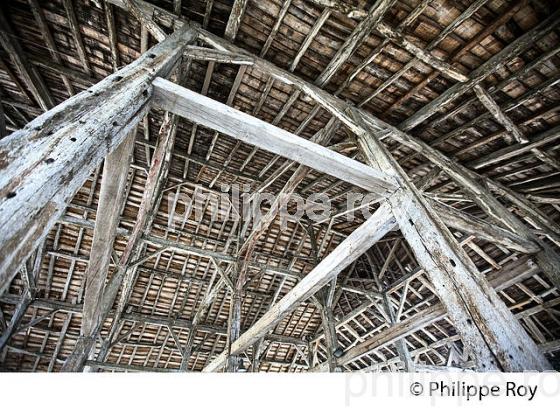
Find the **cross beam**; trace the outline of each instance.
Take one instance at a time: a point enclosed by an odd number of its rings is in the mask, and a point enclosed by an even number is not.
[[[396,188],[389,177],[357,161],[317,144],[214,100],[161,78],[157,78],[153,81],[155,104],[166,110],[172,112],[189,120],[233,137],[241,141],[272,152],[365,189],[382,197],[389,195]]]

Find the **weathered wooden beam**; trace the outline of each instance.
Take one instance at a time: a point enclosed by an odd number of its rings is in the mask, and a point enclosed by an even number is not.
[[[496,120],[500,124],[504,127],[511,136],[519,143],[526,144],[528,140],[508,116],[506,116],[499,106],[489,93],[484,88],[477,84],[474,88],[475,93],[480,101]]]
[[[378,44],[363,61],[352,70],[344,82],[340,85],[334,95],[338,95],[343,92],[356,77],[361,72],[373,62],[383,51],[390,41],[388,38],[386,38]],[[422,0],[406,18],[400,22],[397,28],[402,30],[411,25],[426,8],[432,0]],[[406,66],[411,63],[406,63],[408,64],[387,80],[364,100],[360,105],[365,105],[379,93],[383,91],[387,86],[401,76],[400,71],[403,71]]]
[[[280,10],[280,11],[276,17],[276,21],[270,32],[260,53],[260,57],[264,57],[268,51],[274,39],[289,8],[291,6],[292,0],[285,0]]]
[[[397,323],[347,350],[339,360],[340,364],[347,364],[362,357],[371,353],[375,350],[388,345],[421,329],[444,318],[447,313],[443,304],[439,302],[424,310]],[[538,269],[528,258],[524,258],[518,261],[512,261],[504,266],[502,270],[491,275],[487,278],[492,287],[498,292],[526,279],[538,273]],[[315,371],[323,371],[327,365],[325,361],[312,370]],[[414,351],[411,356],[415,356]]]
[[[236,261],[236,257],[217,251],[206,249],[200,247],[187,245],[183,243],[174,241],[148,234],[143,234],[143,241],[152,245],[160,247],[164,247],[186,253],[225,262],[230,264]],[[252,268],[265,270],[268,273],[283,276],[287,276],[299,280],[302,275],[298,272],[283,268],[256,262],[250,262],[249,264]],[[59,222],[63,224],[69,224],[93,229],[95,224],[92,222],[79,218],[64,216]],[[117,233],[128,238],[132,233],[126,229],[118,228]]]
[[[180,367],[182,371],[187,371],[188,362],[192,354],[193,350],[196,333],[203,321],[211,305],[222,290],[226,284],[226,280],[221,277],[218,281],[214,282],[216,276],[215,273],[204,295],[203,299],[194,316],[191,329],[188,336],[186,345],[184,349],[183,356]],[[229,325],[226,330],[226,334],[229,337],[231,331]],[[220,268],[216,265],[216,270]]]
[[[186,28],[169,37],[167,41],[156,46],[135,62],[34,120],[23,129],[14,133],[0,141],[0,169],[4,178],[0,178],[0,289],[3,290],[18,268],[42,240],[62,214],[67,204],[92,171],[108,153],[114,150],[141,119],[149,108],[152,92],[151,82],[155,75],[166,75],[181,55],[184,46],[196,36],[193,30]]]
[[[253,65],[253,59],[249,57],[218,50],[195,46],[189,46],[185,51],[185,56],[190,57],[196,60],[211,61],[218,63],[232,64],[247,65]]]
[[[395,128],[363,111],[359,111],[373,124],[381,130],[386,130],[391,137],[410,148],[425,155],[429,160],[449,174],[457,183],[468,188],[476,197],[481,191],[485,193],[485,197],[479,200],[479,205],[492,216],[498,220],[506,218],[507,226],[519,228],[519,221],[509,214],[509,211],[503,212],[505,208],[474,180],[478,177],[469,170],[467,170],[418,139]],[[295,86],[316,100],[325,108],[356,132],[364,132],[363,128],[359,127],[354,120],[347,115],[344,110],[348,105],[315,86],[284,70],[280,69],[267,61],[255,57],[255,67],[268,73],[277,80]],[[523,211],[529,214],[541,230],[554,237],[556,231],[560,231],[555,224],[542,215],[527,202],[493,181],[487,179],[487,182],[493,190],[504,192],[509,200],[519,205]],[[230,44],[226,41],[205,31],[199,30],[201,37],[208,43],[219,49],[243,55],[248,55],[245,51]],[[155,13],[168,24],[173,24],[174,20],[169,19],[167,13],[141,2],[144,11]],[[530,36],[537,38],[544,33],[532,31]],[[524,48],[520,46],[515,50],[510,51],[511,55]],[[525,232],[522,230],[517,233]]]
[[[56,64],[61,65],[62,62],[55,43],[50,29],[46,20],[43,12],[37,0],[28,0],[29,6],[38,24],[46,44],[50,52],[52,61]],[[70,80],[66,75],[62,74],[61,76],[63,81],[70,96],[74,95],[74,88]]]
[[[173,0],[173,10],[176,15],[179,16],[181,15],[182,1],[183,0]]]
[[[415,254],[418,261],[430,279],[467,349],[473,356],[479,371],[496,369],[505,371],[538,370],[550,369],[550,365],[518,322],[514,320],[508,309],[460,246],[417,189],[408,179],[407,175],[373,134],[374,130],[357,136],[359,145],[367,162],[397,179],[402,189],[397,191],[388,199],[396,219],[405,238]],[[363,127],[367,126],[358,112],[354,110],[353,114],[357,122],[363,122]]]
[[[117,234],[117,228],[122,207],[125,198],[127,178],[136,135],[136,127],[117,149],[108,155],[105,161],[95,226],[90,254],[90,261],[84,275],[86,281],[83,312],[80,338],[85,339],[84,343],[93,344],[96,331],[102,324],[103,319],[102,304],[102,298],[113,252],[113,244]],[[88,355],[80,355],[83,361]],[[84,365],[78,361],[77,367]],[[66,366],[66,370],[73,370]]]
[[[468,164],[471,168],[478,169],[482,168],[504,161],[509,160],[520,155],[530,152],[534,149],[550,143],[554,142],[560,138],[560,126],[557,126],[542,132],[533,138],[527,143],[520,143],[514,144],[493,152]]]
[[[158,79],[154,81],[155,93],[155,101],[161,108],[174,113],[194,122],[231,136],[244,142],[272,152],[285,157],[363,188],[384,197],[394,190],[392,182],[382,174],[356,161],[265,122],[221,103],[179,86],[163,79]]]
[[[500,244],[510,249],[529,254],[539,252],[541,249],[535,242],[528,240],[509,230],[497,226],[448,206],[434,200],[429,199],[428,202],[432,208],[446,225],[460,231],[495,244]]]
[[[152,164],[148,173],[143,195],[134,227],[118,262],[116,272],[103,295],[103,303],[107,311],[113,304],[117,300],[117,311],[110,328],[109,333],[104,342],[98,356],[98,360],[104,360],[118,331],[120,321],[133,288],[137,272],[137,266],[133,262],[141,258],[144,247],[142,239],[144,232],[151,229],[162,198],[163,188],[167,179],[171,160],[171,153],[176,139],[179,118],[167,112],[161,128],[157,146],[152,159]],[[122,288],[119,298],[117,299],[117,292],[122,283]],[[102,327],[97,327],[96,334],[100,333]],[[81,355],[80,366],[86,356]],[[180,74],[176,76],[180,82],[182,77]],[[177,71],[181,72],[181,67],[177,67]],[[82,370],[79,366],[76,370]]]
[[[63,0],[63,4],[66,11],[67,16],[71,32],[73,36],[76,43],[77,52],[85,72],[89,75],[92,73],[90,64],[88,59],[87,54],[80,29],[80,26],[75,13],[73,5],[72,0]]]
[[[326,284],[334,278],[346,267],[356,259],[387,233],[395,224],[387,206],[382,205],[366,222],[357,229],[330,254],[325,258],[285,296],[266,313],[248,330],[239,337],[232,345],[229,353],[234,355],[240,353],[249,347],[269,331],[287,314],[293,310],[303,301],[310,297]],[[204,368],[204,372],[216,371],[226,363],[229,352],[225,351]]]
[[[336,354],[339,347],[336,330],[336,322],[334,316],[332,304],[327,301],[324,295],[317,295],[319,303],[317,304],[321,318],[321,323],[325,340],[325,346],[327,350],[327,354],[328,372],[334,372],[339,371]],[[326,289],[322,289],[320,293],[326,293]],[[332,281],[330,287],[334,287]]]
[[[355,7],[349,4],[342,0],[310,0],[311,2],[323,7],[327,8],[347,16],[351,18],[358,19],[362,19],[368,16],[368,12],[358,7]]]
[[[163,41],[166,37],[166,33],[148,16],[141,10],[141,7],[139,2],[135,0],[122,0],[122,5],[135,17],[139,20],[143,27],[145,27],[155,39],[159,42]]]
[[[167,316],[146,314],[133,312],[123,314],[123,319],[145,324],[159,326],[170,326],[189,330],[193,328],[193,322],[185,319],[171,319]],[[30,304],[33,308],[48,309],[54,311],[59,311],[78,314],[82,314],[83,310],[83,305],[49,299],[33,299]],[[306,346],[307,342],[299,338],[271,333],[265,336],[266,340],[284,344],[297,344],[301,346]],[[199,323],[197,327],[199,331],[222,335],[227,335],[227,328],[206,323]],[[18,296],[14,295],[4,295],[0,297],[0,302],[14,305],[18,305],[22,299]],[[109,313],[108,318],[113,318],[116,312],[112,309]]]
[[[398,126],[402,130],[407,131],[413,128],[434,114],[440,109],[465,92],[478,84],[487,76],[532,44],[541,37],[553,30],[559,22],[560,11],[557,11],[528,32],[524,34],[498,52],[469,74],[469,81],[456,84],[448,89],[442,94],[423,107]]]
[[[327,356],[328,368],[329,373],[341,370],[337,365],[337,352],[339,347],[336,330],[336,323],[333,310],[333,301],[336,282],[336,277],[330,282],[329,286],[319,290],[313,297],[314,302],[318,309],[320,314]],[[315,264],[318,265],[321,259],[320,251],[313,226],[310,221],[306,226],[311,244],[312,254]]]
[[[227,357],[225,369],[226,372],[235,372],[238,370],[241,360],[239,356],[231,352],[231,347],[239,337],[241,333],[241,318],[242,296],[244,281],[247,272],[243,270],[238,272],[234,291],[231,298],[230,309],[228,321],[228,331],[227,350],[229,353]]]
[[[235,0],[227,23],[225,31],[224,36],[228,41],[234,41],[240,26],[246,8],[249,0]]]
[[[301,59],[308,49],[318,33],[321,29],[331,14],[330,10],[327,8],[323,10],[323,11],[310,30],[292,62],[290,66],[289,70],[293,72],[299,63]]]
[[[538,245],[541,249],[536,256],[538,263],[546,274],[556,287],[560,287],[560,257],[513,214],[492,194],[491,190],[495,191],[504,196],[511,202],[520,207],[522,211],[527,213],[538,228],[555,240],[559,238],[560,228],[551,220],[542,214],[530,203],[511,190],[488,178],[483,178],[471,170],[444,155],[441,151],[433,148],[423,141],[390,125],[367,113],[359,112],[367,122],[384,137],[389,136],[393,139],[423,155],[434,164],[441,168],[448,176],[467,192],[473,201],[494,220],[521,237]],[[363,126],[359,126],[354,122],[345,122],[357,133],[363,133]],[[482,179],[483,183],[477,182]],[[345,117],[341,114],[341,119]]]
[[[241,247],[238,253],[246,253],[246,259],[250,259],[249,256],[260,238],[276,218],[281,208],[295,191],[311,170],[303,165],[299,165],[284,186],[276,196],[268,211],[254,226],[252,231]],[[337,122],[334,116],[325,127],[310,140],[314,143],[322,145],[326,145],[332,136]]]
[[[105,5],[105,14],[107,27],[112,60],[113,70],[116,71],[119,69],[120,61],[120,57],[118,47],[118,39],[116,27],[115,23],[115,19],[113,5],[106,2]]]
[[[34,55],[28,60],[33,64],[42,67],[46,68],[60,75],[64,78],[66,78],[69,82],[73,81],[86,87],[90,87],[98,81],[93,78],[85,75],[85,74],[78,70],[66,67],[59,63],[57,63],[55,59],[44,58],[40,56]],[[74,93],[70,94],[74,96]]]
[[[405,372],[415,372],[415,365],[412,359],[408,348],[405,341],[402,338],[394,342],[396,347],[398,355],[403,363]],[[388,296],[386,292],[383,296],[383,301],[385,310],[388,317],[390,321],[391,326],[393,326],[400,321],[399,319],[400,313],[398,312],[395,313],[392,307]],[[406,300],[406,293],[408,282],[406,282],[402,297],[401,298],[401,310],[403,305]]]
[[[444,75],[452,79],[462,82],[468,81],[469,77],[464,74],[444,61],[439,59],[410,41],[398,30],[394,29],[385,23],[378,23],[377,30],[396,44],[403,48],[416,58],[421,61],[440,71]]]
[[[20,323],[30,305],[35,297],[37,288],[36,285],[36,281],[40,272],[41,268],[43,252],[43,248],[42,246],[37,249],[34,257],[24,263],[21,269],[21,274],[24,285],[23,293],[18,301],[11,319],[7,327],[2,333],[0,337],[0,350],[1,352],[10,340],[12,336],[18,332]]]
[[[3,27],[0,31],[0,43],[9,55],[12,62],[20,74],[23,81],[40,107],[45,111],[50,109],[55,106],[55,102],[37,69],[33,65],[29,64],[21,46],[6,17],[3,10],[0,8],[0,27]]]
[[[374,29],[381,20],[387,11],[395,2],[395,0],[378,0],[371,8],[366,18],[360,22],[351,34],[345,41],[318,78],[316,79],[315,84],[320,87],[325,86],[337,71],[348,59]]]
[[[205,15],[204,13],[203,23],[202,27],[206,30],[209,24],[212,11],[214,4],[214,0],[207,0],[206,4]]]

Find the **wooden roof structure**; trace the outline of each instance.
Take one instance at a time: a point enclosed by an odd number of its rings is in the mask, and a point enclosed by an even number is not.
[[[263,372],[497,370],[510,371],[560,369],[560,54],[560,8],[556,0],[200,0],[7,0],[0,11],[0,370],[23,372],[94,371],[259,371]],[[336,212],[322,221],[291,220],[283,227],[278,214],[282,199],[265,205],[261,221],[230,217],[238,205],[232,198],[226,211],[213,208],[209,200],[235,184],[248,187],[245,198],[256,192],[273,194],[328,195]],[[370,194],[369,218],[348,219],[347,194]],[[167,223],[180,195],[205,198],[198,209],[185,207],[177,224]]]

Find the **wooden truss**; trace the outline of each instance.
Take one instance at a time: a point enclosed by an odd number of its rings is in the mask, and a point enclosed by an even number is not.
[[[530,216],[535,227],[552,241],[560,245],[560,229],[524,199],[498,183],[473,172],[407,132],[437,111],[437,107],[472,87],[486,108],[520,144],[479,162],[484,165],[522,149],[538,150],[538,145],[525,146],[526,139],[479,81],[497,64],[514,55],[551,28],[549,22],[543,22],[468,76],[409,42],[399,31],[379,22],[392,1],[378,1],[314,85],[232,45],[247,1],[236,1],[224,40],[167,12],[137,0],[109,0],[115,6],[128,10],[160,44],[144,52],[139,59],[55,108],[39,86],[31,89],[46,112],[23,128],[0,141],[1,172],[14,177],[0,179],[0,289],[4,291],[21,267],[33,272],[32,258],[56,222],[86,226],[88,222],[62,216],[68,203],[90,174],[104,161],[104,172],[87,275],[84,306],[50,305],[49,301],[34,300],[32,274],[23,301],[17,301],[20,316],[31,303],[71,312],[83,312],[81,337],[63,369],[80,372],[84,367],[113,368],[103,360],[119,336],[121,322],[126,318],[153,323],[159,319],[125,312],[139,262],[154,255],[146,254],[146,244],[153,243],[165,249],[178,249],[210,259],[217,273],[192,321],[159,322],[168,326],[183,358],[180,370],[185,370],[193,349],[195,328],[228,334],[229,345],[208,364],[203,371],[237,370],[241,354],[252,348],[256,364],[263,341],[283,338],[269,332],[304,300],[314,298],[320,309],[324,331],[317,339],[326,339],[328,360],[318,365],[312,356],[304,358],[311,370],[337,369],[388,343],[395,343],[406,369],[414,370],[413,357],[420,353],[409,350],[403,338],[414,329],[447,316],[452,321],[475,369],[510,371],[551,369],[545,356],[495,292],[506,284],[528,274],[534,266],[528,265],[492,279],[481,274],[446,226],[450,226],[508,248],[533,255],[539,267],[556,287],[560,288],[560,256],[496,198],[496,193],[505,197]],[[316,266],[304,277],[284,269],[260,266],[295,278],[300,282],[247,329],[240,329],[240,302],[246,268],[239,258],[248,261],[255,242],[275,218],[281,204],[275,204],[236,256],[198,249],[148,234],[161,200],[162,187],[167,177],[179,117],[299,163],[299,167],[282,192],[291,193],[311,168],[374,193],[380,204],[376,212],[321,261],[317,252]],[[336,329],[352,317],[336,321],[332,313],[337,275],[395,228],[400,230],[441,301],[427,310],[401,321],[402,303],[394,312],[388,292],[369,296],[384,306],[391,328],[337,355]],[[418,59],[459,82],[397,128],[321,89],[360,42],[377,25],[381,33],[416,55]],[[267,73],[275,80],[295,86],[298,95],[305,94],[335,119],[310,141],[181,86],[185,57],[250,66]],[[393,139],[426,157],[440,171],[446,173],[495,223],[475,219],[424,196],[421,188],[411,181],[381,141]],[[136,130],[152,107],[166,111],[134,230],[117,229]],[[344,124],[355,134],[356,144],[365,164],[325,147],[335,121]],[[217,292],[227,288],[233,300],[228,329],[207,327],[201,322]],[[126,250],[116,262],[116,274],[106,281],[116,236],[126,237]],[[104,320],[113,319],[96,360],[90,360]],[[192,330],[186,346],[182,345],[174,330],[177,326]],[[409,281],[416,272],[395,286],[406,294]],[[308,342],[295,339],[287,341],[303,350]],[[3,334],[2,345],[6,344],[12,330]],[[26,81],[36,85],[32,71]],[[168,37],[161,27],[175,30]],[[193,46],[199,40],[207,47]]]

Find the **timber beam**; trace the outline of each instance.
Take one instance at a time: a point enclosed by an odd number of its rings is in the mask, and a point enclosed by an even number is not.
[[[344,268],[348,266],[394,227],[394,219],[386,205],[382,205],[363,225],[358,228],[332,252],[325,258],[286,295],[266,312],[253,326],[239,337],[230,347],[229,351],[224,351],[204,368],[204,372],[216,371],[225,365],[229,355],[239,354],[251,346],[267,333],[289,313],[295,309],[299,304],[315,294],[320,289],[339,274]]]
[[[44,238],[60,217],[75,193],[107,154],[115,149],[149,110],[152,92],[152,81],[155,76],[167,74],[181,56],[184,48],[196,36],[193,30],[185,27],[154,47],[134,62],[85,91],[73,97],[29,123],[25,128],[12,134],[0,141],[1,173],[13,177],[0,179],[0,292],[4,289],[24,261]]]
[[[473,357],[479,371],[500,370],[504,371],[541,370],[550,369],[550,364],[539,351],[536,345],[507,308],[448,230],[417,189],[408,179],[406,174],[375,135],[375,131],[371,128],[368,133],[357,134],[358,143],[367,162],[394,177],[399,182],[401,189],[387,199],[403,235],[412,249],[419,263],[430,279],[449,316],[452,320],[467,349]],[[356,121],[367,129],[367,124],[356,110],[352,112]]]
[[[350,363],[362,357],[372,353],[374,351],[388,345],[446,317],[447,312],[443,304],[439,302],[421,311],[413,316],[406,318],[364,341],[357,344],[344,352],[343,356],[339,359],[339,363],[343,365]],[[536,274],[539,272],[538,267],[526,258],[519,260],[510,262],[499,272],[489,275],[487,279],[497,293]],[[324,371],[328,366],[328,362],[323,362],[315,367],[312,371]]]
[[[365,189],[380,196],[385,197],[394,191],[395,187],[392,181],[383,174],[361,163],[313,142],[300,137],[226,105],[161,78],[154,80],[155,104],[166,110],[181,116],[189,120],[233,137],[241,141],[272,152]]]

